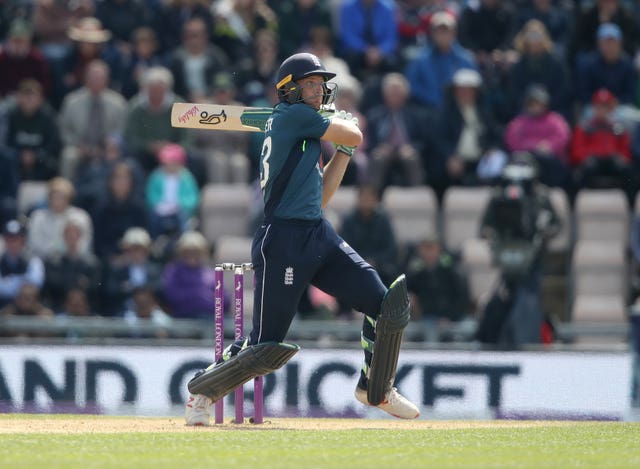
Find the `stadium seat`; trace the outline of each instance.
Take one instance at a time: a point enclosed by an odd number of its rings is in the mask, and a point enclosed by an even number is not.
[[[401,247],[416,243],[431,234],[438,234],[438,208],[436,196],[433,190],[428,186],[408,187],[389,186],[384,193],[382,202],[391,220],[397,242]]]
[[[22,181],[18,187],[17,200],[17,208],[18,214],[27,214],[32,209],[41,204],[46,202],[48,191],[48,183],[41,181]]]
[[[357,188],[353,186],[340,186],[337,190],[324,210],[325,217],[329,220],[337,231],[339,231],[342,220],[355,209],[357,202]]]
[[[623,244],[627,244],[629,237],[629,213],[627,200],[623,191],[616,189],[599,190],[595,189],[583,189],[578,192],[575,204],[576,237],[578,241],[582,240],[603,241],[615,242]]]
[[[475,305],[481,305],[486,301],[491,294],[498,280],[499,272],[493,265],[490,247],[488,243],[485,239],[475,238],[470,238],[463,242],[461,250],[462,265],[468,277],[471,298]]]
[[[578,242],[574,251],[571,268],[573,291],[572,321],[620,321],[625,319],[625,306],[629,285],[629,278],[624,245],[620,243],[599,241],[582,241]]]
[[[251,200],[251,186],[243,184],[207,184],[202,191],[202,198],[200,208],[200,224],[202,232],[209,242],[216,243],[221,236],[246,236],[249,229],[249,211]]]
[[[463,187],[453,186],[444,193],[443,204],[442,222],[443,230],[443,239],[445,247],[452,252],[459,252],[464,242],[469,239],[478,237],[481,218],[490,198],[491,192],[491,187]]]

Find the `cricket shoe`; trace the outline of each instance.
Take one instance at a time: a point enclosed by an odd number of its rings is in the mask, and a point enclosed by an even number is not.
[[[190,394],[185,408],[186,426],[210,426],[210,408],[213,402],[207,397],[200,394]]]
[[[411,402],[399,393],[394,386],[387,394],[384,401],[374,407],[376,407],[386,412],[395,417],[403,419],[414,419],[420,416],[420,410]],[[354,394],[357,400],[366,405],[370,406],[367,395],[367,390],[357,386]]]

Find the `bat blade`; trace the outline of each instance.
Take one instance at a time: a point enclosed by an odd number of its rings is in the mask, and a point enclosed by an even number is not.
[[[273,112],[273,108],[238,106],[198,103],[175,103],[172,105],[171,122],[172,127],[215,130],[238,131],[263,132],[267,120]]]

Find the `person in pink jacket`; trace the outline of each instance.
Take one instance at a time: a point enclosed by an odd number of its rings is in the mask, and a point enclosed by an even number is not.
[[[571,129],[562,115],[549,109],[549,94],[543,85],[534,84],[527,89],[522,112],[509,122],[505,134],[505,143],[507,148],[511,153],[520,152],[528,152],[534,156],[539,166],[540,181],[544,184],[554,187],[561,187],[568,191],[571,189],[571,180],[568,162],[568,148],[571,138]]]

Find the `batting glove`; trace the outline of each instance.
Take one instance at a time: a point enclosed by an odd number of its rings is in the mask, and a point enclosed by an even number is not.
[[[336,151],[339,151],[345,154],[350,157],[354,154],[357,147],[358,146],[351,146],[341,145],[343,144],[336,145],[334,144]]]

